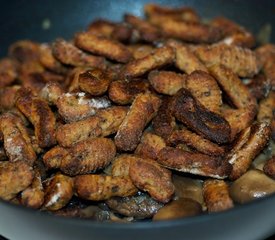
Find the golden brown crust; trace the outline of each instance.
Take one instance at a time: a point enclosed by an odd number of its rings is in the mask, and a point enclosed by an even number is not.
[[[152,20],[156,17],[163,17],[166,19],[171,19],[182,20],[188,22],[199,22],[200,18],[194,9],[187,7],[183,7],[171,8],[171,7],[156,5],[158,4],[149,3],[144,6],[144,11],[146,15],[149,19],[149,21],[154,21]]]
[[[86,54],[71,43],[66,41],[62,39],[56,39],[52,46],[52,52],[55,58],[56,58],[61,62],[64,64],[68,65],[77,66],[77,67],[82,66],[105,68],[105,61],[103,57],[99,57]]]
[[[175,95],[179,89],[186,86],[186,75],[180,74],[170,71],[162,71],[154,70],[149,73],[148,78],[150,83],[155,90],[159,93],[169,95]]]
[[[104,19],[96,19],[89,25],[87,30],[89,33],[97,35],[102,36],[109,38],[113,32],[115,28],[116,24],[114,22],[108,21]]]
[[[181,172],[185,172],[203,176],[207,176],[220,179],[228,177],[231,171],[232,167],[228,162],[228,161],[221,158],[207,155],[198,153],[189,152],[176,148],[166,147],[159,152],[157,161],[162,165],[168,168],[176,170]]]
[[[232,70],[222,65],[214,65],[209,68],[211,73],[216,79],[220,85],[229,97],[231,102],[238,108],[256,108],[257,105],[256,100],[252,95],[249,90]]]
[[[262,70],[264,74],[268,80],[271,84],[273,90],[275,90],[275,66],[274,61],[275,63],[275,45],[273,44],[266,44],[256,49],[256,54],[261,66],[263,66]]]
[[[77,142],[90,138],[94,138],[100,136],[107,136],[111,134],[116,133],[120,125],[125,117],[127,113],[127,108],[117,106],[111,107],[104,110],[100,110],[96,115],[83,120],[63,125],[58,128],[56,134],[56,138],[59,144],[64,147],[68,147]]]
[[[157,28],[150,23],[140,18],[133,15],[127,14],[124,15],[124,20],[138,30],[139,34],[141,39],[148,42],[153,42],[159,40],[161,37],[161,33],[158,28]]]
[[[265,146],[269,140],[271,133],[270,125],[266,122],[262,122],[254,125],[252,127],[250,136],[248,140],[239,150],[232,154],[231,153],[228,161],[232,164],[233,168],[231,173],[229,177],[230,177],[231,180],[235,180],[242,176],[248,169],[252,161]]]
[[[38,170],[35,170],[34,173],[34,177],[32,182],[30,186],[24,190],[21,194],[20,199],[21,204],[27,207],[33,208],[35,209],[39,209],[42,205],[44,201],[44,192],[41,179],[41,176]]]
[[[272,120],[274,119],[273,112],[274,110],[275,112],[275,92],[273,91],[271,91],[268,96],[264,99],[260,101],[259,106],[257,117],[257,121],[261,122],[265,121],[271,124]]]
[[[219,156],[224,154],[226,150],[222,147],[208,140],[197,134],[192,132],[187,129],[183,129],[179,130],[174,130],[168,139],[168,142],[173,145],[177,145],[181,143],[185,143],[186,145],[191,147],[202,153],[209,155],[214,155]]]
[[[43,155],[43,162],[47,170],[48,169],[57,169],[61,167],[61,163],[64,158],[66,158],[69,153],[65,148],[58,146],[56,146],[52,148],[47,152]]]
[[[11,85],[15,80],[17,76],[17,67],[15,61],[11,60],[13,59],[6,58],[4,58],[0,60],[0,88],[2,88]]]
[[[61,74],[66,74],[68,70],[64,65],[53,56],[53,54],[51,46],[48,44],[41,44],[40,46],[40,50],[39,59],[40,63],[47,69],[56,73]]]
[[[273,157],[269,159],[265,162],[263,170],[265,174],[274,179],[275,179],[275,156],[273,156]]]
[[[122,105],[128,104],[132,103],[135,98],[138,94],[143,93],[147,91],[149,87],[149,83],[146,81],[142,79],[134,79],[130,81],[119,80],[117,81],[113,81],[110,85],[108,91],[109,97],[114,103]]]
[[[160,99],[154,95],[150,93],[143,93],[145,94],[140,94],[136,97],[125,118],[120,126],[118,131],[115,137],[115,143],[118,149],[125,151],[130,151],[134,150],[137,146],[140,140],[143,131],[147,124],[149,123],[156,113],[161,103]]]
[[[167,21],[154,21],[154,24],[158,26],[166,37],[169,37],[178,39],[189,42],[198,43],[212,43],[216,42],[221,39],[222,36],[220,30],[214,27],[210,26],[200,23],[194,23],[171,19],[167,19]]]
[[[84,141],[78,143],[74,145],[69,149],[71,158],[66,158],[62,160],[61,165],[61,170],[67,174],[72,175],[84,174],[104,167],[109,164],[116,154],[116,149],[114,144],[111,139],[103,138],[96,138],[94,139],[88,139]]]
[[[172,110],[170,106],[170,103],[172,98],[168,97],[164,97],[162,100],[162,102],[161,106],[160,106],[156,116],[154,118],[152,122],[152,126],[155,133],[160,136],[166,140],[170,135],[175,128],[176,126],[176,124],[174,116],[172,114]]]
[[[73,179],[67,176],[58,173],[53,177],[51,178],[46,180],[45,185],[45,200],[43,206],[43,208],[51,211],[55,211],[60,209],[66,205],[69,202],[73,195]]]
[[[203,71],[197,70],[188,75],[188,76],[186,80],[186,87],[201,104],[209,110],[213,112],[218,113],[220,112],[220,108],[222,104],[222,96],[221,91],[216,81],[212,76],[205,72]]]
[[[75,37],[75,45],[82,49],[92,53],[104,56],[109,59],[124,63],[128,62],[131,58],[131,54],[127,48],[122,44],[118,42],[108,39],[104,37],[98,36],[91,34],[88,32],[84,32],[77,34]]]
[[[79,121],[92,116],[95,115],[98,110],[99,109],[106,108],[110,106],[111,105],[110,101],[106,98],[104,97],[92,98],[83,92],[78,92],[74,93],[66,93],[60,96],[58,99],[56,104],[58,109],[58,112],[65,121],[67,123],[76,122],[74,121]]]
[[[151,70],[159,68],[166,65],[171,64],[174,60],[175,57],[174,50],[170,47],[165,46],[155,49],[151,54],[139,59],[130,61],[128,64],[126,64],[122,72],[122,76],[128,78],[138,77],[143,75]]]
[[[63,88],[59,83],[55,82],[49,82],[51,83],[47,83],[42,89],[39,94],[40,97],[48,102],[49,105],[56,105],[57,103],[58,98],[65,93],[64,89]]]
[[[238,133],[250,126],[253,121],[256,114],[256,109],[253,107],[254,108],[234,109],[228,109],[222,108],[221,110],[221,114],[228,122],[230,126],[231,130],[230,138],[231,140],[230,141],[234,140]],[[240,120],[241,118],[241,122]]]
[[[107,90],[111,81],[111,79],[106,72],[105,72],[100,69],[94,68],[95,69],[90,69],[80,74],[79,77],[78,81],[79,81],[79,89],[90,94],[93,96],[99,96],[104,94]]]
[[[186,89],[182,88],[174,97],[171,105],[174,116],[180,121],[187,125],[190,128],[197,133],[210,140],[219,143],[224,143],[229,142],[230,138],[230,127],[228,122],[222,117],[218,114],[210,111],[203,106],[191,93],[191,92]]]
[[[32,146],[30,137],[21,119],[13,114],[9,113],[6,113],[1,116],[0,123],[0,130],[3,135],[4,139],[4,145],[5,151],[9,159],[9,161],[14,162],[21,161],[25,162],[30,165],[34,163],[36,159],[36,155]]]
[[[159,136],[149,132],[145,132],[142,137],[140,142],[135,151],[135,155],[136,154],[144,158],[157,159],[157,156],[159,152],[162,148],[166,147],[166,144],[164,140]]]
[[[74,177],[75,194],[79,197],[85,199],[95,201],[99,201],[106,200],[112,197],[116,196],[123,197],[130,196],[134,195],[137,191],[136,187],[133,184],[129,177],[116,177],[100,175],[95,175],[89,174],[91,175],[82,175]]]
[[[243,48],[236,46],[229,46],[225,44],[213,44],[215,45],[205,46],[195,48],[195,53],[202,62],[208,67],[219,64],[224,66],[232,70],[236,74],[241,77],[251,77],[259,72],[259,67],[257,59],[255,53],[249,49]]]
[[[129,177],[129,172],[130,166],[132,161],[136,161],[139,157],[131,154],[122,154],[120,155],[114,159],[113,163],[112,161],[111,174],[113,176],[118,176]]]
[[[145,44],[131,44],[133,45],[128,45],[127,47],[132,53],[133,57],[135,60],[143,58],[149,55],[153,50],[154,49],[153,46]]]
[[[1,89],[0,90],[0,112],[7,110],[8,110],[12,109],[15,105],[16,96],[17,90],[21,87],[18,85],[14,85],[9,87],[5,87]]]
[[[173,40],[168,40],[167,43],[167,45],[173,47],[175,50],[176,56],[175,63],[176,67],[185,72],[188,74],[190,74],[194,71],[196,70],[200,70],[206,72],[208,72],[207,68],[204,65],[188,47],[189,46],[186,46],[177,41]]]
[[[131,161],[129,172],[131,180],[132,180],[135,186],[144,191],[149,193],[152,198],[160,202],[166,203],[170,201],[174,193],[175,188],[172,182],[171,175],[170,171],[162,167],[156,162],[154,160],[148,159],[139,158],[134,161]]]
[[[31,183],[34,175],[33,172],[32,168],[26,163],[22,161],[13,162],[3,161],[4,162],[0,162],[0,198],[4,200],[10,200],[14,198],[17,194],[27,188]]]
[[[204,182],[203,189],[203,195],[204,199],[208,212],[217,212],[227,210],[234,207],[234,205],[232,199],[230,198],[228,185],[222,180],[207,180]]]

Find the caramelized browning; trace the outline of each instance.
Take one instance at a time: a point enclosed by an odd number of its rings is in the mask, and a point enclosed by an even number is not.
[[[154,95],[150,93],[143,93],[145,94],[140,94],[136,97],[129,110],[125,118],[119,128],[117,133],[115,137],[115,143],[118,149],[125,151],[130,151],[134,150],[137,146],[140,140],[143,131],[147,124],[149,123],[156,113],[161,103],[160,99]]]
[[[199,102],[196,99],[191,93],[191,92],[186,89],[182,88],[174,97],[172,104],[172,107],[174,115],[177,119],[185,124],[197,133],[210,140],[219,143],[227,143],[230,139],[230,127],[228,122],[224,118],[217,114],[208,110]]]
[[[189,152],[176,148],[169,147],[165,147],[159,152],[157,161],[162,165],[166,167],[177,171],[191,173],[196,175],[205,176],[221,179],[228,177],[233,167],[225,160],[221,158],[207,155],[198,153]]]
[[[154,70],[149,73],[148,78],[150,83],[155,90],[159,93],[169,95],[175,95],[179,89],[186,86],[186,75],[180,74],[170,71],[162,71]]]
[[[134,161],[131,161],[129,172],[131,178],[135,186],[144,191],[149,193],[152,198],[160,202],[166,203],[170,201],[174,193],[174,186],[172,182],[171,175],[170,171],[162,167],[156,162],[154,160],[148,159],[139,158]]]
[[[100,201],[108,199],[115,196],[124,197],[130,196],[134,195],[137,191],[136,187],[133,184],[129,177],[115,177],[111,176],[97,175],[90,174],[88,175],[82,175],[74,177],[75,194],[81,198],[88,200],[96,201]]]
[[[263,170],[265,174],[271,177],[271,178],[275,179],[275,156],[273,156],[273,157],[269,159],[265,162]]]
[[[105,56],[105,57],[115,61],[124,63],[128,62],[131,58],[131,54],[127,48],[122,44],[113,40],[111,40],[101,36],[97,36],[92,34],[88,32],[84,32],[77,34],[75,38],[75,44],[80,48],[86,51],[99,55]]]
[[[0,88],[2,88],[11,85],[15,80],[17,76],[17,67],[15,61],[12,61],[14,60],[7,58],[5,58],[0,60]]]
[[[154,50],[151,54],[139,59],[130,61],[130,62],[126,64],[123,71],[122,72],[122,76],[129,78],[138,77],[143,75],[151,70],[165,66],[170,64],[174,61],[175,55],[173,49],[169,47],[164,46]]]

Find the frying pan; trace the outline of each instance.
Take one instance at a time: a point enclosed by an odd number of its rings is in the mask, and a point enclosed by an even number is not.
[[[242,206],[238,206],[231,210],[215,214],[205,215],[170,221],[156,222],[141,222],[132,224],[118,223],[102,223],[79,219],[67,219],[50,215],[0,201],[0,234],[12,240],[38,239],[42,240],[47,239],[55,240],[86,239],[104,240],[108,239],[117,240],[156,239],[160,240],[175,239],[205,239],[244,240],[263,239],[275,233],[275,195],[263,198]],[[84,30],[89,22],[98,17],[106,18],[118,21],[124,12],[129,12],[142,17],[142,6],[149,1],[143,0],[137,1],[123,0],[110,1],[106,0],[94,1],[85,0],[79,1],[68,0],[64,1],[22,0],[16,1],[10,0],[1,3],[0,14],[0,56],[6,55],[9,44],[19,39],[29,39],[41,42],[48,42],[58,37],[71,38],[76,31]],[[207,18],[222,15],[234,20],[245,26],[254,33],[258,33],[259,29],[269,23],[275,27],[275,0],[244,0],[240,1],[234,0],[213,0],[209,1],[199,0],[173,1],[161,0],[155,2],[165,5],[175,6],[186,5],[196,8],[202,16]],[[274,31],[271,37],[271,41],[275,41]]]

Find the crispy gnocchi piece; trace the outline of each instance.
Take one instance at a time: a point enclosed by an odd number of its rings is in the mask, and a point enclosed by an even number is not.
[[[130,177],[133,182],[135,186],[144,191],[149,193],[152,198],[160,202],[165,203],[169,202],[172,198],[175,190],[175,188],[172,182],[171,173],[170,171],[160,166],[155,160],[139,158],[131,162],[129,171]]]
[[[227,68],[231,69],[234,73],[241,77],[251,77],[258,73],[260,69],[259,70],[259,65],[255,53],[249,49],[236,46],[229,46],[225,44],[215,44],[207,46],[203,46],[195,48],[194,52],[199,59],[207,66],[205,67],[210,67],[214,65],[223,65]]]
[[[126,64],[123,70],[122,71],[122,76],[128,78],[138,77],[154,69],[156,69],[170,64],[174,61],[175,55],[174,50],[170,47],[165,46],[155,49],[151,54],[139,59],[133,60]]]
[[[159,152],[162,148],[166,147],[166,144],[164,140],[159,136],[149,132],[147,132],[143,134],[140,144],[138,145],[134,153],[144,158],[157,159],[157,156]]]
[[[268,97],[260,101],[259,106],[257,117],[257,119],[260,123],[261,122],[265,121],[268,122],[270,125],[274,118],[273,113],[274,110],[275,112],[275,92],[273,91],[271,91],[268,96]]]
[[[273,157],[267,160],[264,165],[263,170],[265,174],[274,179],[275,179],[275,156],[273,156]]]
[[[149,55],[153,50],[154,49],[153,46],[144,44],[133,44],[126,47],[132,52],[133,57],[135,60],[143,58]]]
[[[229,158],[228,160],[232,165],[233,167],[229,177],[230,177],[231,180],[235,180],[242,176],[248,169],[252,161],[265,146],[269,140],[271,133],[270,124],[269,124],[265,122],[261,122],[263,123],[258,123],[253,125],[251,129],[251,133],[250,136],[245,144],[237,151],[229,154]]]
[[[256,54],[261,66],[262,66],[262,70],[264,74],[271,84],[272,88],[272,90],[275,90],[275,69],[274,65],[275,59],[275,45],[273,44],[266,44],[256,49]]]
[[[234,207],[233,201],[232,200],[229,194],[229,188],[227,184],[222,180],[206,180],[203,185],[203,195],[204,199],[208,212],[217,212],[227,210]]]
[[[200,70],[206,72],[208,72],[207,68],[204,65],[188,47],[175,40],[168,40],[167,43],[167,45],[174,48],[175,50],[176,57],[175,62],[176,67],[188,74],[190,74],[194,71],[196,70]]]
[[[94,67],[103,68],[103,69],[106,67],[105,62],[105,58],[101,57],[90,55],[82,51],[75,46],[73,44],[62,39],[57,39],[52,45],[52,52],[55,58],[56,58],[61,62],[64,64],[78,67],[83,66]]]
[[[73,195],[73,180],[72,178],[62,174],[58,173],[53,177],[49,179],[48,179],[44,182],[45,188],[45,200],[43,205],[43,209],[46,210],[54,211],[58,210],[62,208],[69,203],[69,202]]]
[[[92,98],[87,95],[83,92],[79,92],[75,93],[66,93],[60,96],[58,99],[56,104],[58,109],[59,114],[60,114],[67,124],[68,123],[69,123],[82,120],[91,116],[95,115],[98,110],[99,109],[103,109],[108,107],[112,104],[111,103],[107,98],[103,97]]]
[[[12,162],[6,161],[2,161],[4,162],[0,162],[0,198],[7,201],[12,199],[20,192],[27,188],[32,182],[34,175],[33,170],[29,165],[28,163],[21,161]]]
[[[164,17],[164,19],[171,19],[180,20],[188,22],[199,22],[200,18],[194,9],[188,7],[184,7],[170,8],[171,7],[156,5],[158,4],[149,3],[144,6],[144,11],[146,15],[149,19],[149,21],[154,21],[152,20],[156,17]]]
[[[205,72],[204,71],[196,70],[189,75],[187,76],[186,83],[186,87],[201,104],[209,110],[213,112],[218,113],[220,112],[220,108],[222,104],[222,96],[221,91],[216,81],[212,76]]]
[[[112,140],[107,138],[94,138],[92,139],[87,139],[83,141],[79,142],[75,144],[71,147],[66,149],[60,147],[56,147],[47,152],[43,157],[43,161],[45,165],[49,168],[59,168],[63,172],[68,175],[73,176],[81,174],[86,174],[95,170],[100,169],[108,165],[112,161],[116,154],[116,149],[114,144]]]
[[[55,82],[49,82],[51,83],[47,83],[42,89],[39,94],[40,97],[48,102],[49,105],[56,105],[57,103],[58,98],[64,94],[65,94],[65,92],[63,88],[59,83]]]
[[[36,62],[39,58],[39,44],[35,42],[27,40],[22,40],[14,43],[9,47],[8,54],[10,57],[16,60],[21,63],[28,62]]]
[[[12,109],[15,105],[16,96],[17,90],[21,87],[18,85],[14,85],[9,87],[5,87],[1,89],[0,90],[0,112],[3,111]]]
[[[70,92],[74,92],[79,91],[79,75],[87,71],[92,68],[86,67],[75,67],[74,69],[69,72],[65,81],[66,82],[66,86],[68,86],[68,91]]]
[[[101,136],[107,136],[116,133],[127,113],[127,108],[116,106],[99,111],[95,116],[93,116],[83,120],[63,125],[58,128],[56,134],[56,138],[59,144],[64,147],[68,147],[76,143],[89,138],[93,138]]]
[[[178,92],[173,98],[174,98],[171,105],[174,116],[180,121],[187,125],[187,126],[200,135],[208,139],[217,143],[225,143],[229,142],[230,138],[230,125],[223,117],[216,113],[212,112],[207,109],[193,96],[189,90],[182,88]]]
[[[197,134],[192,132],[187,129],[183,129],[179,130],[174,130],[168,139],[168,143],[173,145],[177,145],[183,143],[190,147],[191,147],[202,153],[209,155],[220,156],[224,154],[226,150],[222,147],[208,140]]]
[[[214,65],[209,68],[211,73],[216,79],[228,96],[231,102],[238,108],[256,108],[257,105],[256,100],[253,96],[249,90],[232,70],[228,68],[223,65]]]
[[[55,135],[56,119],[54,114],[48,105],[46,101],[32,95],[28,89],[21,89],[18,92],[18,97],[16,101],[16,105],[19,110],[28,118],[33,125],[35,130],[35,135],[38,142],[39,146],[43,148],[53,146],[56,142]]]
[[[166,167],[177,171],[190,173],[202,176],[206,176],[221,179],[228,177],[233,167],[225,160],[221,158],[207,155],[199,153],[189,152],[181,149],[169,147],[165,147],[159,152],[157,161],[162,165]]]
[[[68,71],[68,69],[59,61],[54,57],[51,46],[48,44],[41,44],[40,46],[40,50],[39,59],[40,63],[47,69],[56,73],[61,74],[66,74]]]
[[[23,123],[20,118],[10,113],[6,113],[1,116],[0,121],[0,131],[3,135],[4,141],[4,146],[5,152],[8,157],[10,162],[22,161],[32,166],[36,159],[36,155],[32,146],[30,137]]]
[[[115,25],[114,30],[113,30],[111,35],[111,39],[113,39],[120,42],[124,43],[128,43],[133,41],[134,42],[136,41],[141,37],[136,34],[133,32],[137,30],[135,30],[128,24],[123,22]]]
[[[120,80],[119,80],[111,82],[108,91],[109,98],[115,103],[117,104],[124,105],[132,103],[136,96],[141,93],[145,93],[149,88],[149,83],[146,81],[142,79],[134,79],[130,81]]]
[[[2,88],[10,85],[16,80],[17,74],[17,66],[15,61],[11,59],[7,58],[4,58],[0,60],[0,88]]]
[[[98,201],[106,200],[112,197],[118,196],[119,197],[125,197],[134,195],[137,191],[137,188],[133,184],[129,177],[119,177],[90,174],[88,175],[82,175],[74,177],[75,194],[79,197],[87,200]]]
[[[148,42],[153,42],[159,40],[161,37],[161,33],[158,28],[157,28],[153,25],[145,20],[142,19],[133,15],[127,14],[125,14],[124,17],[125,22],[126,22],[131,25],[136,29],[138,30],[139,34],[141,39]]]
[[[116,157],[112,163],[111,171],[111,175],[117,177],[117,176],[121,176],[125,177],[129,176],[129,172],[130,166],[132,161],[135,161],[140,158],[139,157],[131,154],[122,154],[117,157]]]
[[[169,95],[175,95],[179,89],[183,88],[181,87],[186,87],[186,75],[182,74],[180,74],[170,71],[162,71],[154,70],[149,73],[148,78],[150,83],[155,90],[159,93]]]
[[[210,25],[220,29],[224,37],[221,41],[226,44],[230,45],[234,45],[242,47],[250,48],[254,47],[255,43],[256,42],[254,37],[248,30],[227,18],[223,17],[217,17],[213,19],[212,19],[210,23]]]
[[[34,177],[32,182],[30,186],[24,190],[21,194],[20,199],[21,204],[27,207],[35,209],[39,209],[43,204],[44,200],[44,190],[42,185],[41,176],[38,170],[36,168],[34,171]]]
[[[89,25],[87,31],[92,34],[100,36],[104,36],[105,37],[110,38],[115,28],[116,24],[113,22],[103,19],[96,19]]]
[[[170,106],[171,98],[169,97],[165,97],[162,100],[162,102],[161,106],[160,106],[156,116],[153,119],[152,123],[152,127],[155,133],[160,136],[166,140],[170,135],[175,128],[176,126],[176,124],[174,116],[172,114],[172,110]]]
[[[131,106],[127,114],[119,128],[115,137],[115,143],[118,149],[125,151],[130,151],[134,150],[137,146],[140,140],[143,130],[155,115],[162,101],[156,96],[150,93],[143,93],[145,94],[140,94],[136,97]]]
[[[253,121],[255,116],[256,116],[256,112],[255,108],[234,109],[228,109],[222,108],[221,110],[221,114],[228,122],[231,128],[230,141],[234,140],[238,133],[245,129],[252,124]],[[241,118],[241,122],[240,120]]]
[[[84,32],[77,34],[75,37],[75,42],[76,46],[86,51],[96,54],[101,55],[107,58],[118,62],[127,63],[132,57],[131,52],[124,45],[120,43],[101,36],[97,36],[92,34],[88,32]]]
[[[161,30],[164,36],[178,39],[189,42],[198,43],[212,43],[216,42],[221,39],[222,36],[220,31],[217,28],[200,23],[192,23],[179,20],[169,19],[166,20],[168,21],[156,21],[154,22],[156,26],[158,26]]]
[[[98,68],[93,68],[95,69],[90,69],[80,74],[79,73],[78,85],[79,83],[79,88],[80,90],[90,94],[93,96],[99,96],[104,94],[108,89],[111,79],[106,72]]]

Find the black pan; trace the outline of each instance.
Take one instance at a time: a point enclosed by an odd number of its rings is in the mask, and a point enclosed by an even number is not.
[[[0,201],[0,234],[12,240],[46,239],[55,240],[86,239],[103,240],[108,239],[115,240],[156,239],[160,240],[175,239],[194,239],[244,240],[263,239],[275,233],[275,195],[241,206],[238,206],[231,210],[225,212],[188,218],[179,220],[159,222],[144,222],[131,224],[101,223],[78,219],[67,219],[49,215]],[[97,17],[102,17],[114,20],[120,20],[123,13],[127,11],[141,16],[143,4],[149,1],[143,0],[139,1],[129,0],[109,1],[105,0],[93,1],[86,0],[78,1],[69,0],[65,1],[50,0],[46,1],[40,0],[1,1],[0,16],[0,56],[4,56],[7,52],[7,48],[10,43],[19,39],[30,39],[42,42],[50,41],[60,36],[67,38],[72,37],[73,33],[85,28],[91,20]],[[214,0],[210,1],[200,0],[173,1],[161,0],[156,2],[171,6],[186,5],[196,8],[202,16],[208,18],[221,15],[231,18],[243,25],[255,33],[262,27],[270,24],[275,28],[275,0],[248,0],[236,1],[230,0]],[[274,30],[271,39],[275,43]]]

